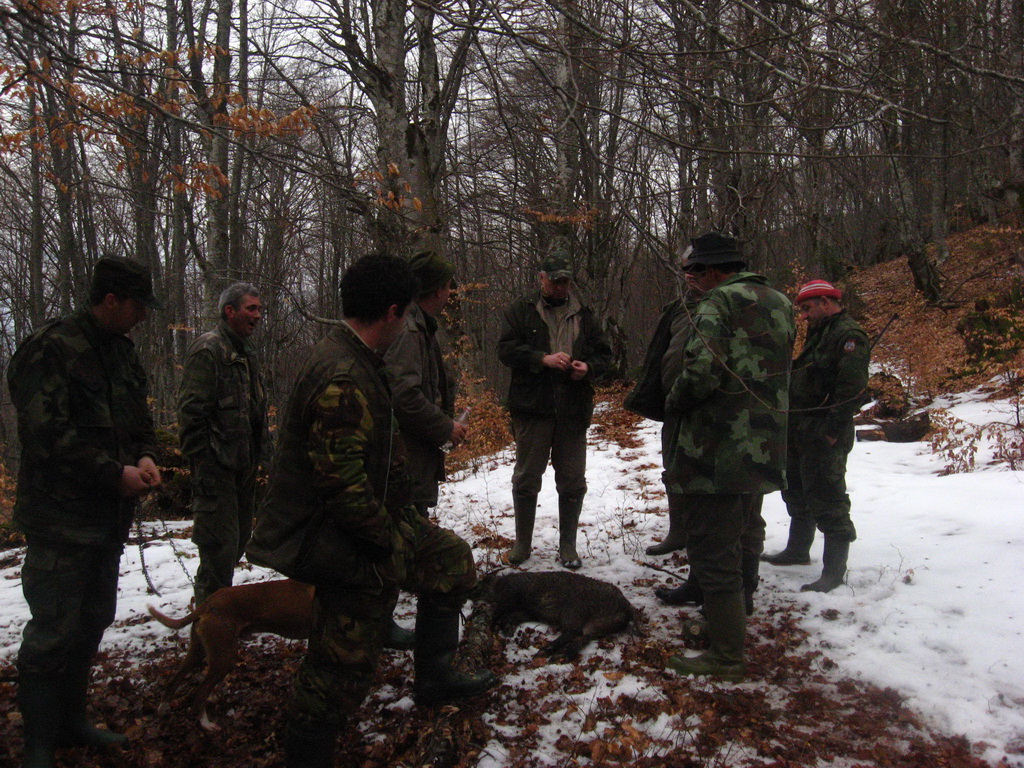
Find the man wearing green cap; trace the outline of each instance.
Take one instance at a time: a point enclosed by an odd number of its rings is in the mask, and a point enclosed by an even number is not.
[[[41,327],[23,341],[9,362],[8,383],[17,414],[21,453],[14,521],[26,536],[27,548],[22,571],[23,591],[31,612],[18,655],[18,702],[25,728],[24,768],[50,768],[57,746],[110,746],[126,741],[123,735],[95,728],[86,718],[86,696],[92,661],[105,630],[114,620],[120,556],[132,521],[136,500],[162,484],[156,461],[157,442],[147,399],[147,378],[127,333],[147,317],[147,308],[161,306],[153,294],[149,270],[131,259],[102,257],[94,266],[89,306]]]
[[[593,411],[593,380],[603,375],[611,363],[611,349],[593,312],[573,293],[571,265],[566,251],[556,250],[543,260],[540,273],[540,290],[524,295],[505,310],[498,346],[498,359],[512,370],[507,404],[512,418],[516,449],[516,461],[512,480],[513,500],[516,524],[516,541],[507,558],[512,565],[522,564],[531,554],[537,499],[549,459],[554,469],[559,509],[559,558],[563,567],[576,570],[582,566],[576,547],[577,527],[586,490],[586,434]]]
[[[454,265],[434,252],[427,252],[415,256],[410,263],[419,285],[417,296],[408,313],[401,333],[384,355],[390,375],[395,413],[408,454],[414,504],[422,516],[427,517],[438,501],[438,484],[445,479],[445,455],[441,447],[448,443],[455,447],[467,437],[467,426],[454,419],[455,383],[446,367],[438,340],[438,316],[448,301],[453,289]]]

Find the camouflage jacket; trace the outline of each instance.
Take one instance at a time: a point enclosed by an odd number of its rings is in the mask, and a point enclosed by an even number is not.
[[[794,435],[808,430],[835,438],[839,437],[844,429],[848,428],[863,402],[868,380],[870,348],[867,336],[859,324],[844,311],[825,318],[809,327],[803,348],[793,365],[790,395]]]
[[[391,568],[407,548],[404,522],[418,515],[410,504],[404,452],[393,414],[390,391],[383,374],[384,361],[345,324],[331,331],[312,351],[300,371],[285,410],[267,490],[247,552],[249,560],[305,582],[363,587],[401,580]]]
[[[270,442],[267,420],[267,397],[254,349],[221,321],[216,328],[199,336],[189,347],[178,392],[177,409],[181,450],[189,457],[195,473],[221,468],[241,473],[251,470],[269,453]]]
[[[694,331],[685,348],[684,365],[668,397],[665,410],[681,420],[677,448],[670,470],[674,491],[699,494],[764,493],[785,488],[786,437],[791,354],[795,333],[792,305],[786,297],[769,287],[764,277],[750,273],[738,273],[704,295],[695,312]]]
[[[411,459],[409,469],[412,481],[414,498],[432,505],[437,502],[437,483],[444,480],[444,454],[440,448],[451,438],[455,393],[453,381],[446,367],[437,337],[438,324],[414,303],[409,310],[403,330],[385,354],[397,420]]]
[[[516,300],[504,312],[498,347],[498,359],[512,371],[507,401],[508,409],[514,418],[548,418],[557,415],[584,427],[589,424],[593,409],[593,380],[600,378],[611,365],[611,348],[591,309],[581,304],[578,313],[579,329],[572,347],[572,358],[589,364],[589,374],[581,380],[573,381],[567,372],[544,367],[541,361],[551,350],[548,327],[536,308],[541,292],[535,291]]]
[[[23,532],[52,541],[88,545],[120,543],[126,540],[135,504],[119,494],[122,469],[147,455],[156,458],[157,442],[148,403],[148,381],[130,338],[101,329],[87,308],[39,328],[21,343],[8,365],[8,384],[17,415],[21,452],[14,520]]]

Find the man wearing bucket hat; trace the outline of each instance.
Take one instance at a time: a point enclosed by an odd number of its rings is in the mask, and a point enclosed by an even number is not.
[[[507,558],[515,566],[530,558],[538,494],[549,458],[554,469],[559,515],[559,559],[563,568],[580,569],[581,561],[576,549],[577,527],[586,490],[586,434],[593,411],[593,382],[609,368],[612,351],[592,310],[581,302],[573,291],[573,274],[567,252],[556,248],[541,263],[540,290],[524,295],[511,304],[504,313],[498,346],[499,360],[512,370],[507,404],[512,418],[517,453],[512,484],[517,539]]]
[[[49,768],[57,746],[105,747],[126,742],[124,735],[95,728],[86,717],[86,697],[93,657],[115,614],[120,556],[130,528],[137,499],[162,484],[156,463],[157,443],[147,397],[147,378],[127,333],[146,318],[148,307],[158,308],[149,271],[135,260],[105,256],[94,266],[88,306],[38,329],[21,343],[9,363],[8,382],[17,417],[21,452],[14,520],[26,537],[27,549],[22,571],[23,590],[31,612],[18,655],[18,702],[25,730],[23,767]]]
[[[788,440],[788,489],[782,493],[790,516],[790,532],[785,550],[762,558],[773,565],[808,564],[816,527],[824,534],[823,572],[818,580],[802,587],[804,591],[828,592],[842,584],[846,574],[849,546],[856,538],[845,481],[846,461],[854,442],[853,419],[862,404],[867,385],[870,346],[863,328],[841,307],[841,291],[825,280],[815,280],[803,285],[796,298],[796,308],[808,325],[807,336],[802,351],[794,362],[790,392],[791,413]]]
[[[785,487],[785,455],[791,351],[795,332],[790,300],[769,286],[765,277],[745,271],[745,262],[733,239],[713,232],[694,239],[684,262],[688,282],[704,294],[694,313],[694,330],[685,348],[685,362],[666,400],[665,412],[679,420],[678,443],[667,472],[670,490],[683,495],[684,527],[691,570],[703,593],[710,650],[696,657],[672,656],[668,665],[683,675],[711,675],[737,681],[745,675],[744,647],[746,611],[744,590],[756,585],[757,557],[763,547],[764,523],[759,511],[762,495]],[[745,580],[744,567],[753,564],[755,570]]]

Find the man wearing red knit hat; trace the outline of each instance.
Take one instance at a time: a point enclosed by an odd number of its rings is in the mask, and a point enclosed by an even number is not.
[[[824,535],[823,573],[818,580],[802,587],[803,591],[829,592],[843,583],[846,575],[849,546],[856,538],[845,481],[846,461],[854,441],[853,419],[862,404],[867,384],[870,346],[864,330],[841,306],[841,292],[826,280],[814,280],[801,287],[794,303],[800,315],[809,324],[803,350],[794,362],[791,376],[787,463],[788,489],[782,492],[791,519],[788,542],[784,550],[772,555],[763,555],[762,559],[774,565],[810,564],[810,548],[818,528]]]

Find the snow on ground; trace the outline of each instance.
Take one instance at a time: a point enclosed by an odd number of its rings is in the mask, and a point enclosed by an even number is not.
[[[1024,766],[1024,502],[1024,473],[989,467],[967,474],[940,476],[941,462],[922,444],[860,442],[850,456],[848,478],[858,539],[851,549],[849,584],[828,595],[799,592],[799,586],[818,577],[822,541],[816,541],[811,566],[762,569],[762,588],[775,599],[809,607],[804,621],[811,647],[820,647],[837,665],[834,673],[897,689],[933,728],[990,745],[984,756],[993,762],[1005,756],[1010,765]],[[592,444],[588,467],[589,491],[581,523],[580,550],[585,559],[584,573],[619,584],[634,604],[651,614],[661,611],[649,590],[633,587],[635,581],[656,575],[642,549],[666,529],[659,460],[659,425],[644,421],[640,430],[641,447],[626,450],[599,441]],[[152,602],[173,615],[183,613],[192,592],[188,576],[196,567],[194,548],[187,540],[162,540],[144,549],[145,568],[161,597],[148,594],[138,547],[129,546],[123,559],[117,622],[105,635],[105,645],[128,648],[169,642],[169,631],[146,618],[146,604]],[[441,523],[475,542],[488,530],[513,538],[510,490],[510,452],[489,460],[443,487]],[[17,563],[0,570],[0,656],[13,661],[28,612],[21,595]],[[549,470],[541,496],[531,569],[557,569],[557,512],[553,478]],[[962,395],[943,403],[952,413],[974,423],[1007,418],[1008,404],[983,402],[978,395]],[[788,521],[779,493],[765,499],[769,552],[785,545]],[[591,698],[646,695],[643,681],[628,676],[600,681],[584,695]],[[522,684],[554,668],[529,668],[532,651],[509,645],[510,660],[522,660]],[[567,716],[539,741],[543,747],[577,726]],[[492,768],[502,766],[502,746],[490,744],[480,765]],[[482,569],[495,566],[496,549],[476,552]],[[268,571],[240,570],[238,582],[273,577]],[[398,617],[411,626],[412,606],[404,599]],[[412,702],[399,693],[387,706],[406,708]],[[661,724],[666,735],[680,727],[667,721]]]

